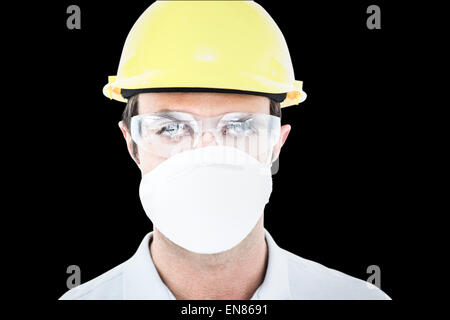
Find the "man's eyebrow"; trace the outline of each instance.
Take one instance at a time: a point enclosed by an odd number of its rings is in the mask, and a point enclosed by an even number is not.
[[[157,111],[154,113],[163,114],[173,112],[180,112],[175,110],[169,109],[163,109],[158,111]]]
[[[188,118],[195,119],[195,115],[185,112],[171,110],[167,109],[163,109],[154,113],[155,114],[158,116],[173,120],[186,120],[186,117],[183,117],[182,115],[186,115],[191,116]],[[181,115],[182,116],[182,117],[177,116],[177,115]]]

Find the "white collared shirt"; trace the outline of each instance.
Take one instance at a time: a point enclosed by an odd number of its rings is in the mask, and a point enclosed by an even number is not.
[[[389,296],[375,286],[367,282],[326,267],[318,263],[302,258],[279,247],[275,242],[267,230],[265,230],[265,237],[268,247],[268,262],[265,277],[262,283],[252,296],[251,300],[292,300],[326,299],[341,300],[347,299],[366,300],[390,300]],[[154,265],[149,248],[149,244],[153,235],[152,231],[145,236],[136,252],[130,259],[97,277],[68,291],[58,299],[63,300],[129,300],[172,300],[176,299],[170,290],[162,281]]]

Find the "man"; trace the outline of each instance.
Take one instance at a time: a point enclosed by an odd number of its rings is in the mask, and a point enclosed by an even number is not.
[[[112,76],[103,91],[106,97],[127,103],[120,126],[129,151],[142,173],[139,194],[144,210],[154,224],[154,231],[145,236],[135,255],[127,261],[92,280],[68,291],[59,299],[391,299],[373,285],[297,256],[278,247],[264,226],[263,211],[272,191],[271,170],[290,131],[290,125],[280,126],[281,108],[300,103],[306,96],[299,81],[295,80],[288,49],[280,30],[264,9],[253,1],[160,1],[150,6],[135,23],[126,40],[117,76]]]

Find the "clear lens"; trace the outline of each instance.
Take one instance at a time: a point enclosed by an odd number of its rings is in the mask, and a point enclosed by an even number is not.
[[[153,153],[159,157],[168,158],[175,154],[194,148],[217,144],[218,145],[231,146],[246,152],[263,163],[271,164],[273,148],[279,137],[280,129],[280,118],[271,115],[255,113],[230,113],[212,118],[199,118],[187,113],[177,112],[164,112],[134,116],[131,123],[131,134],[134,141],[147,152]],[[204,138],[207,132],[211,133],[213,140]]]

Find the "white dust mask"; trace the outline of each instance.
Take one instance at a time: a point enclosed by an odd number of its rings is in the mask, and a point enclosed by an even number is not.
[[[245,152],[232,147],[224,146],[209,146],[179,153],[167,159],[151,171],[143,175],[139,192],[143,208],[155,227],[170,240],[176,244],[192,252],[208,254],[217,253],[230,249],[241,242],[252,230],[261,216],[268,201],[272,190],[272,182],[270,166],[264,165]]]

